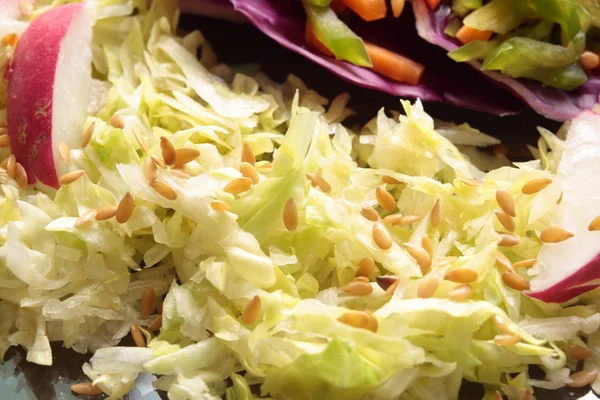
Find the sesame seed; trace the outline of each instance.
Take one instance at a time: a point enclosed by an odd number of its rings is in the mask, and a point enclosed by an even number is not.
[[[573,237],[574,233],[557,226],[550,226],[542,231],[540,234],[540,240],[545,243],[558,243],[566,240]]]
[[[372,257],[364,257],[358,264],[359,268],[356,272],[356,276],[363,277],[367,277],[371,275],[374,271],[376,267],[375,262]]]
[[[507,191],[503,189],[498,189],[496,192],[496,200],[500,208],[507,214],[512,217],[516,217],[515,204],[513,196]]]
[[[79,170],[75,171],[69,172],[63,175],[59,178],[59,183],[62,185],[67,185],[72,183],[79,179],[80,177],[84,175],[85,171],[81,170]]]
[[[132,216],[135,208],[135,204],[134,199],[131,193],[127,192],[118,204],[116,212],[116,221],[119,223],[124,223],[128,221]]]
[[[393,243],[391,236],[385,227],[380,222],[376,222],[373,226],[372,233],[374,242],[379,248],[383,250],[387,250],[391,248]]]
[[[147,318],[150,314],[154,305],[156,295],[154,288],[145,288],[141,295],[141,301],[140,305],[142,318]]]
[[[293,231],[297,228],[298,224],[298,212],[296,204],[293,198],[289,198],[284,207],[283,216],[283,221],[284,225],[288,231]]]
[[[135,324],[132,324],[131,329],[130,331],[133,339],[137,347],[146,347],[146,343],[139,326]]]
[[[242,313],[242,322],[245,324],[251,324],[258,320],[260,316],[261,310],[261,300],[259,296],[255,295],[249,302],[245,308]]]
[[[160,139],[160,144],[162,157],[164,161],[167,165],[171,166],[175,164],[176,157],[176,153],[175,149],[170,141],[166,137],[162,136]]]
[[[528,195],[534,194],[542,190],[546,187],[552,183],[552,179],[546,178],[538,178],[530,181],[525,184],[522,188],[522,193]]]
[[[596,378],[598,374],[596,369],[592,369],[590,370],[583,370],[575,373],[569,376],[571,382],[567,383],[567,386],[572,387],[583,387],[588,385],[593,382]]]
[[[396,206],[396,201],[392,195],[383,187],[376,187],[376,198],[378,203],[383,209],[388,211],[394,209]]]

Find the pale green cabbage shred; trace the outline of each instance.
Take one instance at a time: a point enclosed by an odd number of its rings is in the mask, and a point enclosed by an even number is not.
[[[261,395],[277,399],[456,399],[462,380],[483,383],[487,400],[498,390],[515,400],[532,387],[556,388],[564,386],[574,365],[562,352],[566,344],[589,345],[595,353],[585,364],[600,368],[600,335],[596,333],[600,320],[592,295],[584,296],[576,306],[544,304],[505,286],[495,260],[499,250],[513,262],[536,257],[542,245],[537,235],[549,222],[561,193],[559,181],[535,195],[523,195],[519,189],[532,178],[554,177],[564,140],[543,130],[537,160],[514,165],[476,149],[498,141],[469,127],[440,123],[440,135],[420,103],[401,102],[405,115],[380,113],[362,129],[350,129],[340,123],[353,112],[346,108],[347,94],[328,101],[292,75],[281,85],[260,74],[252,77],[238,74],[219,62],[199,31],[176,37],[178,11],[173,1],[155,1],[148,10],[145,1],[100,0],[93,42],[94,100],[85,126],[95,123],[91,143],[84,149],[71,149],[71,168],[87,172],[82,178],[51,193],[20,189],[3,171],[0,175],[0,353],[17,344],[27,348],[27,360],[43,365],[52,365],[51,340],[79,352],[96,352],[84,371],[112,400],[128,394],[140,372],[161,375],[154,385],[173,399],[251,399]],[[402,246],[406,242],[420,247],[423,234],[429,234],[434,248],[432,272],[461,267],[475,269],[479,276],[467,301],[450,301],[447,294],[459,284],[443,280],[431,299],[417,298],[417,289],[423,279],[420,267]],[[166,136],[176,148],[188,147],[200,150],[200,157],[185,167],[193,177],[185,180],[159,168],[159,179],[177,191],[177,200],[168,200],[149,188],[141,163],[151,155],[161,157],[159,139]],[[394,241],[390,250],[381,250],[372,239],[373,222],[361,216],[361,206],[377,206],[375,188],[383,186],[395,197],[399,213],[424,217],[413,225],[387,227]],[[147,348],[116,347],[134,323],[146,328],[158,315],[141,318],[140,295],[149,287],[164,301],[160,335],[146,332]],[[502,227],[493,213],[497,188],[509,190],[516,200],[518,246],[498,247]],[[135,198],[135,212],[128,222],[120,225],[113,219],[75,226],[78,217],[88,210],[117,204],[129,190]],[[261,181],[235,197],[222,189],[240,175],[239,168],[244,141],[253,149]],[[358,298],[343,293],[340,288],[353,279],[362,258],[371,256],[378,266],[371,276],[372,294]],[[378,321],[377,333],[343,324],[337,318],[351,310],[370,310]],[[502,333],[493,321],[498,315],[521,342],[505,348],[493,342]],[[299,212],[298,228],[288,232],[283,223],[284,204],[293,197]],[[260,296],[262,313],[256,322],[244,324],[240,315],[253,297]],[[391,297],[373,279],[380,275],[397,276],[399,284]],[[305,174],[319,174],[331,187],[330,194],[312,186]],[[441,203],[442,223],[431,228],[430,214],[436,200]],[[124,117],[126,129],[114,129],[106,122],[115,113]],[[527,371],[534,364],[546,372],[546,379],[531,379]],[[33,16],[63,2],[37,3]],[[435,268],[436,261],[447,256],[459,257],[453,264]],[[209,203],[218,200],[231,206],[227,212],[213,210]],[[400,185],[384,185],[381,178],[388,175],[400,181]],[[134,132],[145,140],[149,152],[144,152]],[[536,271],[517,270],[527,280]],[[473,187],[468,178],[477,179],[482,185]],[[391,213],[377,208],[382,218]]]

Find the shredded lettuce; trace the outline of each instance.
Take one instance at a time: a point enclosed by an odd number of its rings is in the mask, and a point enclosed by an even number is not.
[[[479,150],[499,141],[468,126],[434,122],[420,103],[401,102],[404,114],[391,116],[383,110],[360,131],[342,125],[349,114],[347,94],[329,101],[292,75],[281,85],[262,75],[231,74],[228,80],[211,73],[219,63],[199,31],[180,38],[174,34],[178,13],[173,1],[146,3],[114,0],[101,3],[94,39],[94,77],[101,85],[85,125],[95,124],[88,147],[71,150],[71,168],[85,170],[84,177],[56,191],[21,188],[5,174],[0,174],[0,353],[17,344],[26,348],[29,362],[52,365],[51,340],[79,352],[95,352],[83,372],[113,400],[129,393],[143,374],[161,375],[152,385],[172,399],[250,399],[257,395],[291,399],[396,399],[457,398],[462,379],[484,384],[487,399],[497,390],[516,398],[533,386],[551,388],[565,385],[571,366],[562,348],[569,344],[580,344],[586,335],[595,347],[600,316],[591,303],[575,306],[546,305],[506,286],[496,260],[499,251],[512,262],[535,258],[542,245],[536,233],[548,226],[560,195],[560,180],[536,195],[523,195],[519,189],[531,179],[554,177],[564,146],[563,138],[542,129],[538,160],[518,165]],[[181,168],[159,168],[156,180],[175,190],[176,198],[165,198],[148,184],[143,165],[149,157],[162,158],[160,139],[165,138],[176,148],[195,148],[201,155]],[[512,193],[517,209],[515,233],[522,240],[513,247],[500,247],[502,226],[494,214],[498,188]],[[450,300],[449,295],[459,284],[442,279],[430,296],[422,296],[422,287],[458,267],[477,272],[467,300]],[[112,219],[79,224],[79,217],[88,211],[117,205],[128,191],[136,203],[131,219],[121,224]],[[380,220],[392,214],[417,217],[410,224],[383,225],[392,242],[385,250],[373,236],[374,223],[363,215],[372,206]],[[241,177],[240,164],[250,148],[255,157],[256,181],[246,190],[233,193],[228,184]],[[361,296],[344,286],[355,279],[361,260],[369,257],[376,263],[369,276],[368,294]],[[424,234],[431,241],[431,264],[423,268],[405,244],[421,247]],[[148,347],[117,347],[134,324],[140,325]],[[343,323],[350,312],[368,312],[370,330]],[[150,289],[157,295],[151,316],[141,314],[141,296]],[[297,207],[297,226],[291,230],[284,220],[290,198]],[[376,196],[383,188],[394,199],[394,210],[383,210]],[[514,346],[504,346],[495,340],[505,329],[519,339]],[[399,281],[390,294],[375,282],[383,276]],[[546,373],[545,379],[530,379],[526,368],[534,364]],[[124,117],[125,129],[116,129],[107,122],[114,113]],[[249,321],[244,314],[259,297],[259,315]],[[158,317],[163,324],[158,332],[145,330]],[[439,207],[442,221],[435,222],[434,207]],[[600,366],[596,355],[585,363]],[[528,281],[528,271],[515,272]],[[501,330],[493,320],[504,321]]]

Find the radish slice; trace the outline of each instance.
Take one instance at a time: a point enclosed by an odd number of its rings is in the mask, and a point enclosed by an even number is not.
[[[600,286],[600,231],[588,231],[588,224],[600,214],[600,115],[586,111],[573,120],[568,133],[563,154],[558,170],[558,176],[563,180],[563,199],[559,207],[559,215],[551,222],[574,233],[574,237],[563,242],[552,244],[544,244],[538,258],[542,271],[530,281],[532,292],[527,295],[548,302],[564,302],[592,289]]]
[[[58,152],[59,143],[64,142],[71,148],[80,148],[81,133],[86,116],[92,82],[91,69],[91,49],[92,29],[95,19],[95,8],[93,3],[76,3],[56,7],[38,17],[32,22],[19,39],[11,65],[7,71],[8,87],[7,120],[11,149],[28,174],[29,183],[41,182],[52,187],[59,187],[58,177],[66,171],[66,167],[60,158]]]

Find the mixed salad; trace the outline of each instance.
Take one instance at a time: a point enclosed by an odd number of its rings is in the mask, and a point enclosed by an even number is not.
[[[343,124],[352,113],[345,94],[328,101],[293,75],[280,84],[259,73],[250,77],[219,61],[199,31],[177,36],[178,9],[175,1],[108,0],[84,2],[2,0],[0,52],[5,79],[0,82],[0,275],[0,353],[17,344],[26,348],[28,362],[52,366],[51,341],[78,352],[94,352],[84,371],[91,381],[72,386],[75,393],[118,399],[130,392],[139,373],[156,374],[155,387],[174,399],[456,399],[463,380],[483,384],[484,399],[532,399],[537,388],[600,386],[600,314],[597,310],[600,186],[593,183],[600,165],[600,115],[587,111],[555,134],[543,129],[531,162],[512,164],[505,158],[480,149],[500,142],[468,126],[432,120],[419,101],[402,101],[403,113],[381,111],[362,128]],[[118,346],[125,336],[131,335],[137,346]],[[543,371],[541,378],[530,377],[531,367]]]
[[[485,77],[520,98],[542,115],[557,120],[571,119],[583,110],[592,108],[600,94],[597,73],[600,58],[598,54],[598,19],[600,9],[596,1],[560,0],[539,1],[483,0],[416,0],[407,5],[404,0],[303,0],[303,7],[297,7],[296,1],[250,0],[184,1],[188,9],[199,12],[204,5],[212,3],[230,3],[260,29],[288,47],[305,55],[355,83],[406,96],[414,96],[414,90],[422,90],[420,97],[428,96],[429,82],[432,76],[449,75],[448,61],[466,63],[483,72]],[[495,99],[499,90],[490,89],[488,94],[479,94],[479,99],[489,103],[487,111],[504,114],[510,111]],[[306,30],[300,44],[297,28],[284,21],[289,18],[301,21]],[[446,49],[449,60],[440,61],[440,54],[432,50],[428,42]],[[471,68],[457,68],[451,74],[457,76],[477,76]],[[442,93],[442,99],[464,106],[459,100],[453,100],[451,87],[449,93]],[[473,84],[466,78],[461,78],[462,89],[467,92]],[[355,78],[357,68],[374,72],[375,74],[362,73],[363,81]],[[471,108],[482,109],[478,102],[462,100]],[[353,66],[340,70],[340,61]],[[374,75],[388,83],[382,85]]]

